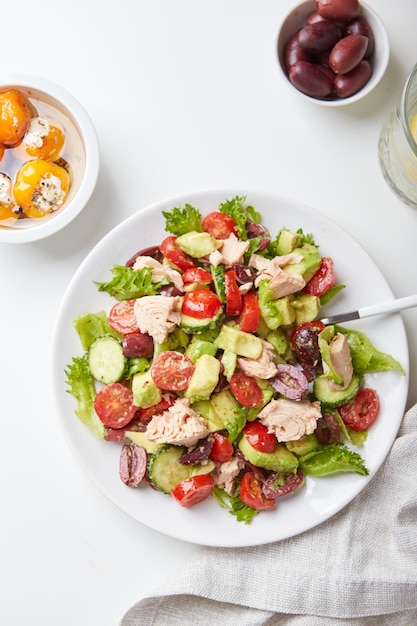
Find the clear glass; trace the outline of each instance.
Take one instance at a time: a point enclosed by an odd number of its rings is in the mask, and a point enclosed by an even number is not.
[[[400,97],[387,118],[381,132],[378,149],[380,163],[383,175],[386,181],[397,195],[408,205],[417,208],[417,97],[417,63],[410,73]]]

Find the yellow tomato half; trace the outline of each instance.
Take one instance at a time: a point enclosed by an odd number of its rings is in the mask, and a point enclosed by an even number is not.
[[[16,202],[24,211],[27,216],[33,218],[41,218],[50,213],[60,208],[64,203],[67,197],[70,186],[70,178],[66,170],[62,167],[52,162],[41,159],[35,159],[25,163],[17,173],[13,189],[13,194]]]
[[[31,113],[29,104],[23,94],[16,90],[7,90],[0,93],[0,144],[7,147],[13,146],[21,141],[28,128],[31,118]]]
[[[65,141],[65,137],[63,131],[56,126],[41,118],[37,117],[32,119],[26,135],[23,140],[26,153],[33,157],[41,158],[52,161],[56,161],[60,157]],[[32,139],[35,135],[35,140]]]

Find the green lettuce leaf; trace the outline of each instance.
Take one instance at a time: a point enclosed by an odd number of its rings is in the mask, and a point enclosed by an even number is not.
[[[135,270],[130,267],[119,265],[115,265],[111,271],[113,278],[107,282],[95,282],[99,291],[105,291],[118,300],[122,300],[135,299],[147,295],[154,295],[158,294],[161,287],[169,283],[169,279],[165,278],[157,283],[152,283],[152,269],[146,267],[140,270]]]
[[[74,357],[71,364],[69,364],[65,370],[66,380],[68,387],[67,392],[74,396],[77,402],[77,406],[74,412],[77,416],[99,439],[103,439],[106,433],[105,427],[97,415],[94,408],[94,400],[96,393],[93,379],[88,366],[88,354],[87,352],[81,357]]]
[[[358,330],[350,329],[336,325],[335,330],[345,335],[350,349],[354,371],[360,375],[367,373],[380,371],[397,370],[403,375],[405,375],[405,371],[400,363],[390,355],[377,350],[367,336]]]
[[[354,472],[364,476],[368,475],[369,473],[361,456],[343,444],[330,444],[319,450],[313,451],[299,458],[299,463],[301,468],[305,474],[316,475],[324,475],[337,472]]]
[[[176,207],[169,211],[161,211],[166,220],[165,230],[177,236],[193,231],[202,232],[202,220],[200,212],[188,203],[182,208]]]

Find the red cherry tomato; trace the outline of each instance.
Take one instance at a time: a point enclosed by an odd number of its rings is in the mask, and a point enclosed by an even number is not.
[[[129,334],[137,332],[139,330],[134,309],[135,300],[125,300],[117,302],[110,310],[109,315],[109,324],[113,329],[122,334]]]
[[[134,417],[138,409],[133,402],[134,399],[132,391],[125,387],[123,384],[116,382],[101,388],[97,393],[94,400],[94,408],[98,416],[106,427],[118,429],[127,425]]]
[[[213,461],[219,463],[223,463],[231,460],[234,452],[233,446],[229,439],[225,436],[218,432],[214,432],[212,435],[213,439],[213,445],[209,457]]]
[[[230,390],[238,402],[245,407],[254,407],[261,403],[263,396],[261,388],[257,383],[254,378],[242,372],[235,372],[232,376],[229,382]]]
[[[303,289],[304,293],[316,296],[321,296],[334,286],[335,282],[334,264],[332,259],[328,257],[323,257],[320,267]]]
[[[261,481],[257,478],[253,472],[246,472],[243,476],[240,485],[240,497],[244,504],[256,510],[263,510],[271,508],[275,506],[275,500],[267,498],[263,494]]]
[[[166,390],[178,391],[185,390],[194,371],[194,363],[185,354],[175,351],[164,351],[155,357],[151,367],[151,376],[156,385],[160,388]]]
[[[141,424],[146,425],[149,423],[154,415],[158,415],[162,413],[175,403],[177,396],[173,394],[169,393],[165,393],[162,397],[161,401],[155,405],[147,408],[143,408],[139,409],[139,420]]]
[[[361,431],[367,428],[376,420],[379,410],[379,402],[377,394],[374,389],[366,388],[360,388],[353,400],[337,408],[344,423],[356,431]]]
[[[186,254],[182,251],[176,243],[176,237],[172,235],[165,238],[159,246],[160,250],[165,257],[178,268],[183,271],[188,269],[194,267],[194,263],[192,259]]]
[[[206,283],[208,284],[212,282],[212,276],[210,272],[201,267],[193,267],[185,270],[182,276],[182,279],[185,284],[196,282],[201,283]]]
[[[230,316],[237,316],[240,314],[242,307],[242,297],[239,291],[239,288],[237,282],[236,271],[232,269],[226,271],[224,275],[225,290],[226,300],[226,314]]]
[[[247,423],[242,431],[247,440],[252,447],[261,452],[270,453],[274,452],[277,446],[278,442],[275,434],[269,432],[266,426],[256,419],[255,421]]]
[[[253,333],[257,330],[260,318],[260,308],[257,296],[255,292],[249,292],[243,295],[242,310],[238,319],[237,322],[242,331]]]
[[[179,483],[171,489],[171,494],[181,506],[188,508],[210,497],[214,486],[214,481],[210,474],[203,474],[189,477]]]
[[[232,233],[237,234],[236,223],[232,217],[220,212],[215,211],[210,213],[203,219],[202,226],[204,231],[209,233],[216,239],[227,239]]]
[[[209,289],[203,288],[188,292],[184,296],[180,312],[187,316],[197,319],[214,318],[221,307],[221,302],[217,295]]]

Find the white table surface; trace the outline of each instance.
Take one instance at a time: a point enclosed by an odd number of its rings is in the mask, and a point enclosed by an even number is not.
[[[18,9],[4,8],[2,16],[2,72],[35,73],[59,83],[81,101],[95,124],[101,147],[101,167],[97,187],[86,211],[64,231],[37,243],[18,245],[0,244],[1,412],[0,464],[1,503],[0,560],[0,623],[9,626],[115,626],[128,607],[178,570],[199,547],[166,537],[129,518],[106,499],[83,473],[69,451],[57,423],[50,382],[50,344],[58,306],[73,274],[89,250],[120,221],[147,205],[176,194],[203,189],[232,188],[271,192],[305,202],[333,218],[361,243],[377,263],[398,298],[417,291],[417,213],[400,202],[383,181],[377,157],[377,141],[383,121],[417,56],[415,33],[417,6],[414,0],[368,0],[387,23],[392,55],[386,75],[376,91],[359,104],[333,110],[308,104],[287,89],[278,75],[275,47],[278,24],[293,2],[289,0],[125,0],[121,2],[73,0],[69,3],[21,0]],[[403,313],[409,341],[411,366],[408,407],[417,401],[417,310]]]

